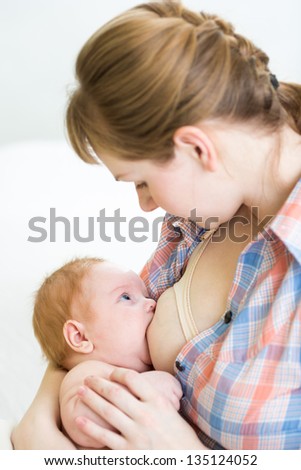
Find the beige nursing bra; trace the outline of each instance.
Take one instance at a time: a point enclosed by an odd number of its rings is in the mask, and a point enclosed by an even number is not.
[[[184,274],[181,279],[172,286],[174,292],[179,321],[186,341],[187,342],[197,335],[199,332],[193,317],[190,300],[190,289],[193,276],[196,267],[199,260],[211,239],[215,229],[204,233],[202,237],[202,242],[200,242],[191,255]]]

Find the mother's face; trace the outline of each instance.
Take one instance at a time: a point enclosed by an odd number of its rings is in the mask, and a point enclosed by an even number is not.
[[[129,182],[133,182],[135,185],[141,209],[148,212],[160,207],[171,214],[187,218],[191,216],[191,211],[195,208],[200,196],[195,190],[198,176],[197,171],[197,162],[188,156],[175,154],[172,159],[164,163],[148,160],[127,161],[111,156],[101,156],[101,159],[117,181]]]

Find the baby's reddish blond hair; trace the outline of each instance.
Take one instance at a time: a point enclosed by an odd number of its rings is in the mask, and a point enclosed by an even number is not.
[[[33,314],[33,326],[35,335],[40,344],[43,352],[49,362],[58,367],[64,367],[64,363],[68,355],[71,351],[65,340],[63,333],[63,328],[66,321],[72,318],[72,303],[75,296],[81,293],[82,280],[87,274],[92,266],[96,264],[105,261],[101,258],[88,257],[84,258],[77,258],[67,263],[46,278],[36,293]]]

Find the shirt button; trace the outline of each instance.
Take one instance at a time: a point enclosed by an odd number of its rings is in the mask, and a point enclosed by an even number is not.
[[[231,322],[232,316],[233,315],[231,311],[229,310],[225,313],[224,318],[224,323],[227,324]]]
[[[185,366],[180,363],[181,362],[177,360],[175,363],[176,368],[181,372],[183,372],[185,370]]]

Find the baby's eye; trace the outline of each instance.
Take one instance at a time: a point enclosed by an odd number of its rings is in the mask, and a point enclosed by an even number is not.
[[[122,300],[127,300],[125,301],[131,300],[130,295],[126,293],[123,293],[120,298]]]

